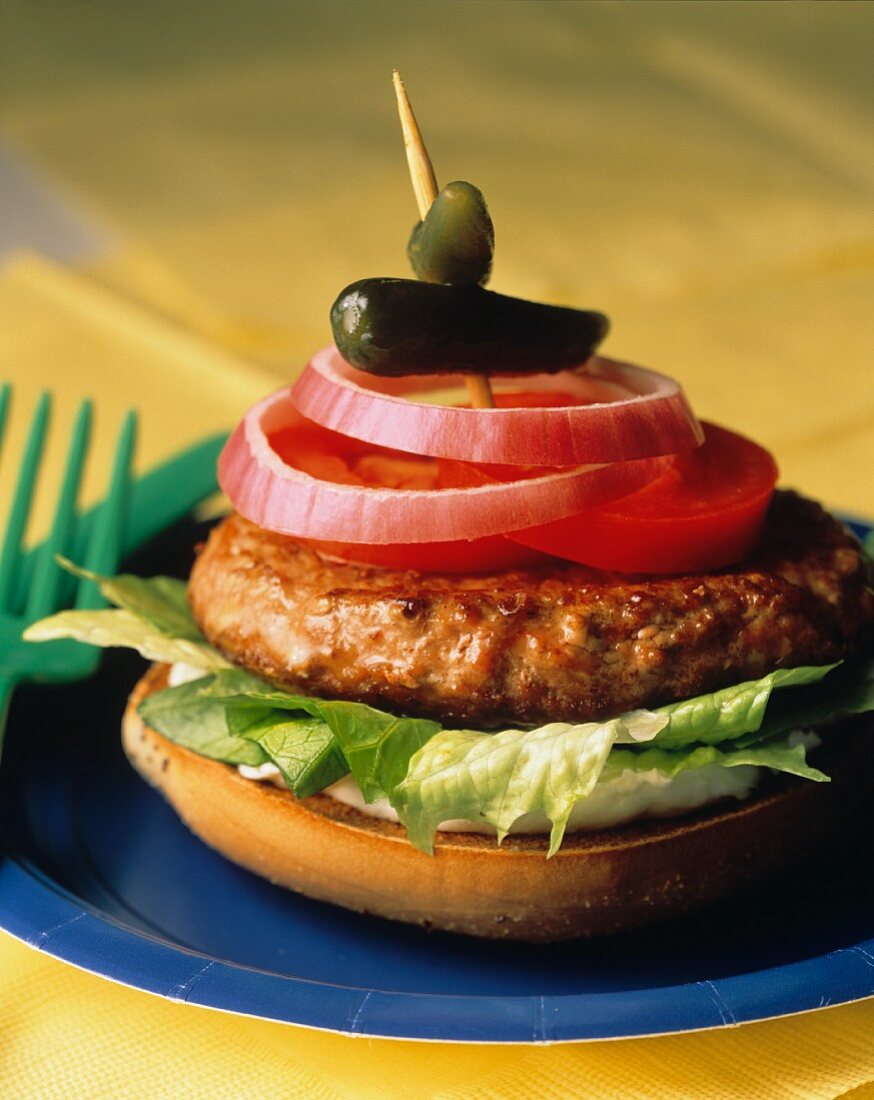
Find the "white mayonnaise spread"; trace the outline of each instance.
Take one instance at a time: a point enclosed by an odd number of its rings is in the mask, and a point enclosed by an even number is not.
[[[205,677],[209,672],[190,665],[182,663],[176,663],[171,666],[168,676],[168,686],[173,687]]]
[[[658,771],[639,772],[628,770],[608,780],[600,780],[589,795],[574,807],[566,827],[569,832],[606,828],[642,818],[668,817],[681,814],[722,797],[746,798],[757,784],[759,769],[747,765],[730,769],[707,766],[685,772],[671,778]],[[397,815],[385,799],[367,806],[352,777],[346,777],[325,792],[360,811],[397,822]],[[519,818],[510,829],[510,833],[549,834],[552,825],[544,813],[532,813]],[[447,832],[476,832],[494,834],[496,829],[486,823],[455,820],[442,823],[440,829]]]
[[[670,777],[656,770],[643,772],[628,770],[598,782],[590,794],[573,808],[567,827],[568,832],[607,828],[636,820],[678,816],[723,798],[745,799],[754,790],[766,769],[748,765],[727,768],[708,764]],[[397,814],[385,798],[367,805],[353,777],[347,776],[322,792],[372,817],[398,822]],[[285,787],[280,771],[274,764],[266,763],[256,767],[241,765],[237,769],[243,777]],[[511,833],[548,834],[552,826],[543,813],[523,815],[510,829]],[[441,823],[440,830],[446,832],[473,832],[493,835],[496,829],[484,822],[454,820]],[[169,679],[171,686],[204,676],[203,671],[178,663],[172,667]],[[790,737],[790,743],[803,742],[809,750],[821,743],[813,731],[796,730]]]
[[[741,800],[749,795],[759,781],[761,769],[751,766],[726,768],[710,765],[669,777],[658,771],[639,772],[628,770],[608,780],[599,781],[591,793],[574,807],[568,823],[567,831],[597,830],[639,819],[676,816],[691,811],[719,798],[732,797]],[[397,823],[397,814],[386,799],[366,804],[353,777],[347,776],[322,792],[367,815]],[[510,833],[549,834],[551,826],[544,813],[523,815],[510,829]],[[286,785],[274,764],[266,763],[257,767],[241,765],[238,770],[246,778],[273,783],[281,788]],[[440,824],[440,830],[446,832],[473,832],[494,835],[496,829],[488,823],[459,820],[452,820]]]

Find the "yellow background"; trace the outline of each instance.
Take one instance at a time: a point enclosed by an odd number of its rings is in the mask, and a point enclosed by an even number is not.
[[[75,399],[89,392],[98,401],[98,455],[89,473],[88,496],[101,488],[100,455],[128,403],[142,410],[141,467],[236,417],[250,401],[299,369],[310,352],[329,340],[327,307],[344,284],[368,275],[407,275],[403,246],[415,216],[393,105],[389,71],[402,70],[441,181],[469,178],[486,193],[496,226],[495,290],[607,311],[614,323],[605,351],[662,369],[681,378],[699,414],[746,432],[774,449],[786,483],[856,513],[874,515],[874,216],[872,5],[861,3],[430,3],[281,3],[216,0],[62,3],[33,1],[0,5],[0,139],[106,237],[107,247],[74,261],[19,254],[0,271],[0,376],[15,381],[16,406],[0,479],[1,504],[33,395],[48,384],[60,397],[48,482]],[[73,971],[5,938],[0,941],[0,1096],[436,1096],[835,1097],[874,1079],[872,1002],[721,1034],[533,1051],[428,1047],[327,1037],[165,1003]]]

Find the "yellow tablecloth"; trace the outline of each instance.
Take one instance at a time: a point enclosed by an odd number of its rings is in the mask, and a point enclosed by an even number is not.
[[[142,409],[141,467],[234,417],[328,339],[326,307],[343,284],[370,273],[405,274],[403,243],[415,214],[392,113],[389,70],[402,68],[441,178],[471,177],[488,195],[499,235],[494,286],[508,292],[604,308],[614,320],[608,351],[664,368],[683,379],[698,412],[748,432],[774,449],[788,482],[843,508],[874,515],[874,385],[874,240],[869,47],[874,8],[859,4],[234,3],[209,0],[122,8],[99,0],[88,5],[8,5],[0,14],[5,138],[114,236],[114,249],[71,268],[40,256],[17,256],[0,273],[0,376],[16,383],[16,410],[8,455],[21,441],[23,413],[41,385],[62,397],[50,466],[60,462],[60,437],[79,395],[98,399],[97,450],[106,449],[123,407]],[[286,1096],[297,1097],[799,1097],[874,1096],[874,1001],[707,1035],[541,1049],[462,1048],[345,1039],[173,1005],[74,971],[3,936],[0,940],[0,1095],[26,1098]],[[88,476],[87,496],[100,492],[99,459]]]

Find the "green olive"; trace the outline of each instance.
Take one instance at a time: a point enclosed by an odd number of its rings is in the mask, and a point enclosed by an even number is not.
[[[460,287],[389,278],[362,279],[343,290],[331,308],[331,323],[336,344],[345,361],[358,368],[379,375],[397,376],[449,372],[474,373],[553,373],[580,365],[587,360],[607,333],[609,320],[601,313],[547,305],[501,295],[475,286]]]
[[[466,181],[456,181],[449,184],[440,192],[428,211],[424,220],[419,222],[414,229],[408,245],[408,257],[418,277],[428,282],[468,286],[485,284],[490,274],[494,249],[494,229],[482,192]]]

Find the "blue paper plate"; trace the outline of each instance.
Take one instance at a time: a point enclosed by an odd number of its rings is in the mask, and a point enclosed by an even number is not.
[[[126,764],[119,745],[118,724],[126,693],[143,666],[128,654],[111,653],[97,678],[72,687],[22,689],[14,701],[0,783],[0,926],[35,947],[79,967],[170,999],[343,1033],[424,1040],[531,1043],[636,1036],[716,1027],[794,1013],[874,995],[874,888],[870,871],[874,823],[830,848],[830,854],[725,904],[650,930],[595,942],[534,947],[476,941],[362,917],[282,891],[223,860],[193,837],[164,802]],[[141,571],[185,573],[198,531],[182,525],[130,565]]]

